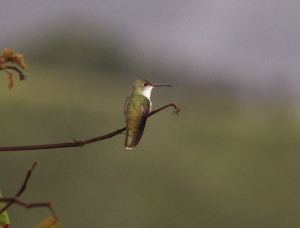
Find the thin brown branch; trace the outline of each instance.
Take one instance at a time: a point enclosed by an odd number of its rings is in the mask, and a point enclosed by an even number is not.
[[[175,105],[176,104],[171,103],[171,104],[166,105],[158,109],[151,112],[148,117],[149,117],[164,109],[173,106],[171,107],[175,107],[174,108],[173,114],[177,114],[178,115],[180,111],[180,108]]]
[[[14,196],[19,197],[20,197],[20,196],[24,191],[27,187],[27,184],[32,173],[34,169],[38,163],[38,161],[35,161],[31,168],[28,171],[25,179],[20,189],[16,195]]]
[[[98,137],[82,140],[73,140],[72,142],[68,142],[52,144],[35,145],[23,146],[4,147],[0,147],[0,151],[16,151],[27,150],[48,149],[62,148],[69,147],[81,147],[87,144],[99,141],[110,138],[119,134],[125,131],[126,130],[125,126],[124,128],[119,129],[110,133]],[[174,107],[174,112],[172,113],[178,114],[180,110],[175,104],[172,103],[170,104],[162,107],[158,109],[151,112],[148,117],[149,117],[168,107]]]
[[[11,69],[17,72],[18,72],[20,80],[21,82],[21,80],[25,80],[26,78],[26,77],[22,71],[16,67],[14,66],[5,66],[6,69]],[[4,67],[0,67],[0,70],[4,70]]]
[[[48,207],[51,212],[53,215],[53,216],[57,217],[55,212],[52,206],[51,202],[33,203],[27,203],[21,200],[20,197],[22,193],[23,193],[27,186],[27,184],[32,173],[38,163],[37,160],[27,172],[27,174],[21,187],[14,197],[8,198],[0,198],[0,202],[7,202],[7,203],[4,207],[0,209],[0,214],[4,212],[6,210],[13,204],[15,203],[20,205],[26,208],[39,207]]]
[[[8,205],[12,205],[14,203],[18,204],[28,209],[36,207],[47,207],[51,212],[53,216],[57,218],[57,216],[51,202],[31,203],[27,203],[23,201],[18,197],[14,197],[10,198],[0,198],[0,201],[4,202],[8,202],[7,206]],[[3,208],[0,211],[0,215],[3,211],[2,210]]]
[[[38,162],[36,161],[33,165],[28,171],[25,179],[20,189],[16,194],[15,197],[11,198],[9,198],[7,199],[12,199],[20,197],[21,194],[23,193],[27,186],[27,183],[32,173],[32,172],[37,164]],[[3,200],[7,198],[5,198],[1,198],[0,201],[7,202],[8,202],[8,204],[4,206],[4,207],[0,209],[0,215],[3,212],[15,202],[12,200],[5,201]]]

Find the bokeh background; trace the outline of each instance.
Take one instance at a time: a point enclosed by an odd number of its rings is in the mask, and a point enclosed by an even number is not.
[[[171,83],[172,88],[158,88],[153,91],[152,100],[155,109],[170,103],[176,103],[182,110],[179,116],[173,115],[171,109],[163,111],[149,119],[143,138],[136,149],[127,152],[124,147],[124,135],[119,135],[110,139],[77,148],[13,152],[1,152],[0,164],[1,186],[4,196],[11,196],[16,193],[24,179],[28,168],[38,159],[38,164],[22,197],[25,202],[52,202],[63,227],[222,227],[300,227],[300,112],[299,108],[300,32],[300,2],[295,0],[277,1],[266,0],[176,1],[114,1],[2,1],[0,9],[0,49],[9,48],[25,55],[27,81],[19,82],[16,74],[14,88],[9,92],[7,75],[1,71],[0,85],[1,103],[0,123],[1,131],[0,146],[30,145],[62,142],[99,136],[124,127],[123,106],[133,80],[143,77],[154,83]],[[15,204],[8,211],[13,227],[34,227],[51,213],[45,208],[27,210]]]

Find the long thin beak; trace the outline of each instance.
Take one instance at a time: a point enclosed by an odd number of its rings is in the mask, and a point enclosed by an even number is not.
[[[152,84],[153,87],[164,86],[172,87],[170,86],[172,85],[167,84]]]

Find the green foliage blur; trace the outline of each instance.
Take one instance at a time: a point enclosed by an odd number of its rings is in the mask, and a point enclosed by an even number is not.
[[[126,56],[117,52],[114,43],[102,47],[94,43],[82,44],[82,40],[78,41],[64,38],[55,40],[44,47],[36,47],[41,52],[32,51],[32,56],[23,51],[28,68],[25,72],[27,76],[26,82],[16,82],[12,91],[8,91],[6,78],[1,77],[1,146],[10,146],[55,143],[96,137],[124,127],[123,107],[133,81],[139,78],[145,78],[154,83],[172,83],[172,88],[158,88],[153,91],[152,100],[154,109],[170,103],[176,103],[182,110],[178,117],[172,114],[173,109],[165,110],[149,118],[144,135],[139,145],[132,152],[124,149],[125,136],[121,135],[79,148],[71,148],[35,151],[1,152],[1,187],[7,195],[14,195],[23,181],[28,168],[38,159],[39,163],[34,172],[22,197],[25,202],[52,202],[63,227],[138,227],[149,228],[204,227],[208,228],[223,227],[298,227],[300,223],[299,175],[300,169],[300,119],[294,117],[284,99],[262,97],[258,99],[249,97],[241,98],[235,89],[208,86],[183,78],[176,78],[157,70],[158,74],[141,74],[123,70],[128,68],[121,64]],[[25,209],[14,205],[8,210],[12,227],[33,227],[51,213],[46,209]]]
[[[4,211],[4,212],[0,214],[0,226],[1,228],[10,224],[9,217],[7,211]],[[0,209],[2,209],[5,205],[5,203],[4,202],[0,202]],[[3,198],[3,196],[0,188],[0,198]]]

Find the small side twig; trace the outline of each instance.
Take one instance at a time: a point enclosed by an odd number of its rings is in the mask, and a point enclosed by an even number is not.
[[[0,70],[10,69],[16,71],[19,75],[20,81],[27,79],[26,78],[26,76],[21,70],[14,66],[5,66],[5,69],[4,67],[0,67]]]
[[[12,66],[5,66],[5,68],[14,70],[15,71],[19,74],[20,81],[27,79],[26,78],[26,76],[21,70],[16,67]],[[2,70],[2,67],[0,67],[0,70]]]
[[[173,106],[171,107],[175,107],[174,108],[173,114],[177,114],[178,115],[180,111],[180,108],[174,104],[172,103],[167,105],[166,105],[156,110],[154,110],[150,113],[148,117],[149,117],[164,109]]]
[[[51,212],[53,215],[53,216],[57,218],[57,216],[52,206],[51,202],[32,203],[27,203],[21,200],[20,197],[21,195],[27,187],[27,184],[32,173],[38,162],[36,161],[28,171],[24,181],[21,187],[14,197],[8,198],[0,198],[0,202],[7,202],[7,203],[4,207],[0,209],[0,214],[7,210],[11,205],[15,203],[20,205],[26,208],[39,207],[48,207]]]
[[[0,147],[0,151],[16,151],[27,150],[48,149],[60,148],[71,147],[81,147],[87,144],[106,139],[110,138],[119,134],[125,131],[126,130],[125,126],[124,128],[119,129],[107,134],[93,138],[88,139],[84,140],[73,140],[72,142],[68,142],[51,144],[36,145],[22,146],[4,147]],[[169,107],[174,107],[174,112],[172,113],[178,114],[180,110],[181,109],[174,104],[172,103],[151,112],[148,117],[149,117]]]

